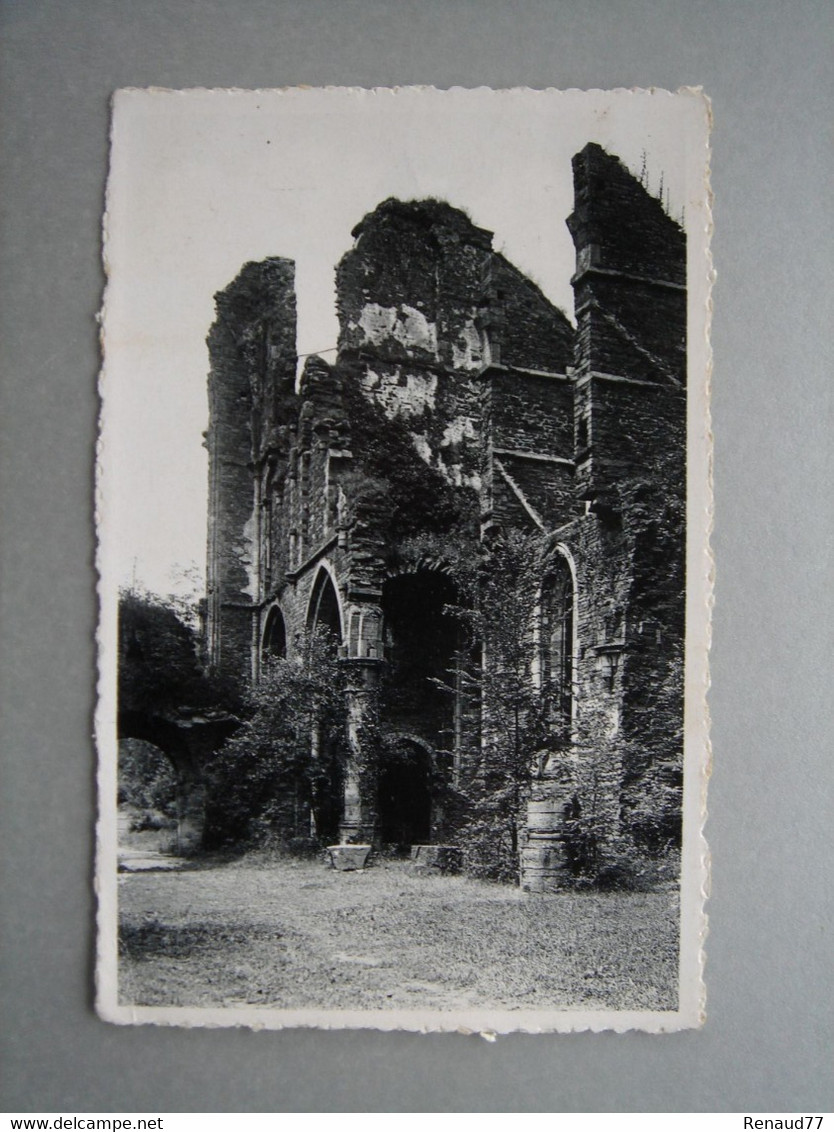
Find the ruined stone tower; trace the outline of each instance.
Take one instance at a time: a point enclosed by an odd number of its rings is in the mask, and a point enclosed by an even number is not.
[[[536,647],[529,679],[554,701],[550,717],[560,736],[538,760],[527,794],[528,828],[520,843],[523,884],[538,891],[557,885],[567,861],[566,836],[592,780],[600,839],[616,840],[634,785],[650,773],[673,779],[681,763],[685,429],[685,246],[682,230],[619,161],[594,144],[574,158],[575,208],[568,224],[575,243],[576,329],[523,274],[492,248],[492,235],[445,202],[386,200],[355,227],[353,246],[336,268],[339,348],[334,363],[309,357],[295,390],[295,309],[292,262],[276,259],[248,265],[217,299],[217,318],[210,332],[210,461],[207,652],[215,669],[255,680],[265,656],[291,656],[306,632],[323,625],[331,631],[348,677],[347,748],[338,836],[396,844],[455,838],[448,798],[491,705],[469,701],[460,677],[461,638],[449,610],[459,598],[441,548],[513,530],[537,533],[548,549],[529,628]]]

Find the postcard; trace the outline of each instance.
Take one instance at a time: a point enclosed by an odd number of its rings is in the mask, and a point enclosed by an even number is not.
[[[710,753],[706,702],[711,595],[710,282],[709,99],[699,90],[575,91],[405,88],[390,89],[120,90],[114,97],[107,201],[98,476],[99,661],[98,1011],[105,1020],[125,1024],[550,1032],[589,1029],[672,1031],[702,1024],[707,853],[702,831]]]

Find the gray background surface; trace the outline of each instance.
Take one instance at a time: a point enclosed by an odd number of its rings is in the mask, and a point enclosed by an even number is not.
[[[426,1111],[831,1110],[832,1106],[831,885],[832,743],[832,469],[831,354],[832,12],[826,0],[667,0],[562,3],[557,0],[73,0],[2,0],[1,388],[2,580],[0,584],[3,870],[3,1108],[30,1111]],[[95,612],[92,501],[98,353],[95,317],[102,286],[99,231],[106,166],[109,93],[118,86],[270,86],[299,84],[600,87],[702,84],[714,100],[715,259],[714,390],[717,579],[711,698],[715,760],[708,831],[714,862],[708,965],[709,1019],[704,1031],[673,1035],[510,1036],[492,1044],[466,1036],[115,1029],[92,1014],[94,758],[92,744]],[[484,142],[484,175],[502,158]]]

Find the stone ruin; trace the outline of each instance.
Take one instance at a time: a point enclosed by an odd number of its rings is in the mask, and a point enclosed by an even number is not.
[[[456,599],[454,581],[441,556],[417,552],[431,540],[486,539],[510,529],[541,533],[549,548],[531,626],[537,642],[530,678],[546,697],[562,756],[539,758],[526,799],[527,828],[520,845],[522,885],[536,892],[558,887],[566,861],[564,830],[578,803],[573,774],[592,761],[609,836],[617,837],[624,789],[651,766],[680,769],[683,699],[686,418],[686,250],[683,230],[617,158],[591,143],[572,159],[576,203],[567,223],[575,245],[575,325],[492,245],[492,235],[445,202],[385,200],[353,229],[354,244],[336,268],[339,339],[334,361],[309,356],[297,381],[294,262],[277,257],[246,265],[216,300],[216,319],[210,331],[209,517],[206,652],[212,669],[241,680],[256,679],[268,657],[291,657],[307,632],[323,625],[332,632],[348,677],[348,755],[337,812],[319,835],[347,843],[443,844],[455,835],[447,801],[491,705],[441,691],[460,663],[460,630],[448,612]]]

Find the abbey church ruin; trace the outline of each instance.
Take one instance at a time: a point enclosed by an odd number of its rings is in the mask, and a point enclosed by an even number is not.
[[[310,726],[310,757],[329,769],[329,790],[298,799],[286,810],[287,836],[313,833],[323,844],[478,846],[478,825],[490,805],[516,815],[506,848],[517,859],[521,883],[533,892],[554,889],[592,834],[594,853],[605,854],[627,835],[651,853],[679,838],[683,719],[686,423],[686,247],[683,229],[617,157],[590,143],[573,160],[575,203],[567,222],[577,252],[572,270],[576,326],[493,246],[493,235],[445,202],[385,200],[354,227],[354,244],[336,267],[338,350],[306,359],[298,381],[293,261],[276,257],[248,264],[216,299],[216,319],[210,331],[209,515],[206,650],[211,670],[241,681],[258,681],[271,663],[298,660],[317,632],[330,644],[344,679],[345,725],[337,737]]]

